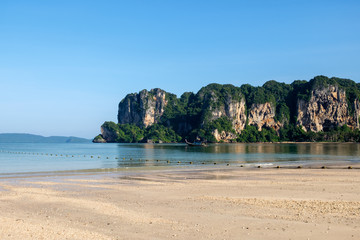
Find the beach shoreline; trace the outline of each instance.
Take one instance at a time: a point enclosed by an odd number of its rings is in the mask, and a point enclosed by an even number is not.
[[[319,167],[288,168],[226,167],[191,168],[130,171],[126,174],[118,172],[52,175],[9,178],[4,177],[0,179],[0,210],[2,214],[0,222],[0,239],[237,239],[241,238],[252,239],[360,239],[360,171],[357,164],[353,169],[348,169],[346,164],[323,169]]]
[[[191,162],[184,162],[180,165],[132,167],[110,168],[81,169],[75,170],[48,171],[28,172],[18,172],[0,173],[0,180],[13,179],[40,177],[44,177],[49,178],[53,177],[82,176],[110,176],[111,174],[120,175],[125,175],[129,174],[132,175],[148,173],[156,173],[160,171],[167,171],[175,173],[185,171],[192,175],[202,171],[218,171],[249,170],[256,168],[269,169],[345,169],[360,169],[360,161],[344,160],[340,161],[332,161],[324,162],[326,161],[317,162],[315,161],[305,162],[282,163],[283,162],[267,163],[262,162],[256,163],[233,163],[231,164],[223,162],[218,162],[203,164],[194,164]]]

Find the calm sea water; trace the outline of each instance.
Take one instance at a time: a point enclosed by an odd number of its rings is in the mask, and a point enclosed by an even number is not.
[[[205,147],[189,147],[184,144],[109,144],[77,143],[55,144],[32,143],[0,144],[0,174],[79,170],[116,168],[121,169],[139,167],[176,166],[215,166],[229,165],[233,166],[240,165],[249,166],[262,164],[267,165],[327,163],[348,162],[360,162],[360,144],[354,143],[307,143],[271,144],[267,143],[245,144],[216,144]]]

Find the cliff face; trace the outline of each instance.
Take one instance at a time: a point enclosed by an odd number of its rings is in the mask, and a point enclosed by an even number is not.
[[[238,89],[231,85],[227,85],[211,84],[201,89],[197,95],[198,99],[202,102],[202,115],[201,119],[203,119],[201,126],[207,126],[218,119],[222,118],[222,120],[226,119],[231,126],[225,129],[214,129],[210,131],[212,135],[216,141],[230,142],[237,138],[237,134],[240,134],[243,129],[245,128],[247,116],[246,115],[246,103],[244,97]]]
[[[348,111],[348,105],[345,91],[335,86],[331,86],[314,89],[311,93],[310,101],[299,99],[297,106],[297,124],[301,126],[304,131],[311,131],[316,132],[329,130],[337,126],[342,126],[346,124],[353,128],[358,128],[359,126],[358,118],[359,114],[359,104],[357,99],[355,102],[355,116],[351,116]]]
[[[141,92],[127,95],[119,104],[118,113],[118,122],[121,124],[133,124],[146,127],[158,122],[160,118],[163,114],[165,108],[167,104],[166,96],[166,92],[158,88],[148,91],[143,89]]]
[[[284,125],[279,122],[275,120],[275,109],[272,104],[268,102],[263,104],[252,104],[247,117],[246,112],[246,103],[244,97],[239,101],[233,100],[230,96],[226,96],[225,104],[219,107],[215,108],[210,108],[210,112],[211,116],[209,121],[213,121],[224,116],[228,118],[232,123],[232,128],[236,133],[241,134],[241,131],[245,129],[246,123],[247,118],[248,120],[248,124],[256,126],[259,131],[264,127],[272,128],[277,131]],[[216,140],[219,141],[229,142],[237,138],[237,135],[230,132],[222,131],[216,129],[212,133]],[[212,98],[211,101],[216,101],[216,98]]]
[[[107,142],[100,133],[99,135],[95,137],[92,141],[94,143],[106,143]]]
[[[354,102],[354,110],[355,108],[354,115],[354,124],[357,129],[359,129],[360,127],[360,102],[357,98]]]
[[[212,133],[217,142],[227,142],[225,143],[233,142],[237,137],[237,135],[231,132],[221,131],[220,133],[216,128]]]
[[[107,124],[103,124],[101,127],[101,133],[100,138],[97,139],[96,142],[101,142],[99,143],[107,142],[109,143],[116,142],[119,132],[115,130],[114,129],[109,127]]]
[[[271,103],[267,102],[263,104],[252,104],[250,111],[249,110],[248,124],[256,126],[259,131],[261,131],[264,126],[266,127],[275,129],[277,132],[282,126],[281,122],[276,122],[275,119],[275,109],[272,105]]]
[[[246,110],[245,101],[243,98],[239,101],[234,100],[229,96],[227,96],[225,103],[225,104],[219,107],[215,108],[211,107],[209,108],[211,117],[210,117],[209,121],[213,121],[217,119],[225,116],[226,117],[232,122],[232,126],[234,130],[238,133],[242,133],[240,132],[245,128],[246,120]]]

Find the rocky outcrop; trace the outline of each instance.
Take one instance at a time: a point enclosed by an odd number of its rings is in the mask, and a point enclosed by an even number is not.
[[[355,116],[350,116],[348,110],[348,105],[345,91],[336,86],[329,85],[331,86],[318,88],[312,90],[310,100],[306,101],[301,99],[298,100],[297,109],[297,124],[305,131],[314,131],[312,132],[326,131],[337,126],[342,126],[346,124],[353,128],[359,128],[358,116],[360,111],[356,109],[360,109],[358,101],[357,99],[355,102]]]
[[[92,142],[95,143],[106,143],[106,141],[102,136],[100,133],[99,135],[94,138]]]
[[[109,143],[114,142],[116,142],[119,133],[116,128],[110,128],[108,124],[104,123],[101,127],[101,132],[100,136],[104,141]],[[99,137],[98,141],[103,142]]]
[[[261,131],[264,126],[266,127],[275,129],[277,132],[282,126],[281,122],[275,121],[275,113],[276,113],[275,109],[272,105],[271,103],[267,102],[263,104],[252,104],[250,111],[249,109],[248,124],[256,126],[259,131]]]
[[[222,131],[220,132],[219,133],[218,129],[215,129],[212,133],[215,138],[217,142],[231,142],[238,137],[237,136],[237,135],[233,133],[229,132]]]
[[[221,96],[223,101],[219,103],[219,96],[212,92],[211,95],[210,101],[207,103],[208,107],[209,118],[206,119],[206,121],[210,122],[220,118],[225,117],[231,121],[233,130],[237,133],[240,134],[245,127],[246,123],[246,105],[245,101],[243,97],[239,98],[241,100],[236,100],[229,94],[223,94],[226,96]],[[237,135],[231,132],[220,131],[216,128],[212,133],[217,142],[231,142],[238,137]],[[240,96],[236,96],[237,98]]]
[[[128,123],[131,124],[135,124],[139,126],[143,126],[147,127],[155,123],[157,123],[162,115],[167,104],[166,96],[166,92],[158,88],[148,91],[143,89],[141,92],[127,95],[119,104],[118,113],[118,123],[124,124]]]
[[[356,99],[354,102],[354,125],[358,130],[360,127],[360,103],[359,99]]]
[[[212,121],[222,117],[225,116],[231,120],[233,128],[237,133],[241,133],[241,131],[245,128],[246,120],[246,110],[245,101],[242,97],[240,101],[234,100],[231,96],[227,96],[225,101],[223,105],[220,106],[215,108],[210,106],[209,108],[210,112],[210,117],[209,121]],[[212,99],[211,101],[216,101],[216,99]]]

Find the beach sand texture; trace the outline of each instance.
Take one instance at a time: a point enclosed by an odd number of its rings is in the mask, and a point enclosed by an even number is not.
[[[288,239],[360,239],[360,169],[245,169],[233,168],[231,169],[186,170],[167,170],[144,172],[123,176],[115,173],[99,175],[72,175],[55,177],[4,178],[0,180],[0,239]]]

